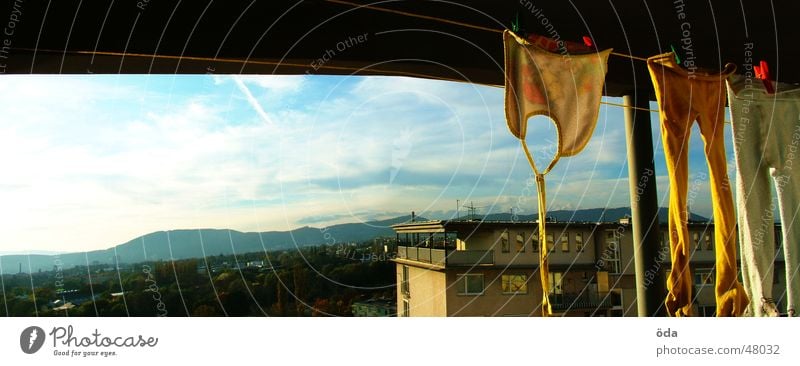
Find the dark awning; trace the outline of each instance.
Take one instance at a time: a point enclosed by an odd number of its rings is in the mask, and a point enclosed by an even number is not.
[[[501,34],[517,17],[529,32],[580,42],[583,36],[590,36],[600,48],[612,47],[618,52],[646,58],[686,43],[699,66],[716,70],[729,61],[741,65],[745,60],[745,43],[753,42],[754,61],[768,61],[773,77],[785,82],[800,82],[800,69],[790,66],[798,64],[798,2],[786,0],[769,2],[750,0],[739,2],[712,0],[708,2],[591,0],[555,1],[381,1],[369,3],[393,12],[358,7],[344,1],[311,0],[307,1],[245,0],[206,1],[150,0],[130,1],[96,0],[21,1],[7,0],[0,18],[5,29],[0,71],[17,74],[156,73],[168,74],[237,73],[403,75],[503,85]],[[607,78],[607,95],[618,96],[636,88],[652,89],[644,62],[612,55]],[[350,0],[365,5],[365,0]]]

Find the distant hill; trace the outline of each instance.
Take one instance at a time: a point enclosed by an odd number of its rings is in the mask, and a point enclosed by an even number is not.
[[[116,255],[120,263],[134,263],[152,260],[163,260],[197,258],[212,255],[255,252],[327,244],[335,244],[370,240],[380,236],[395,236],[391,225],[411,221],[411,216],[402,216],[386,220],[334,225],[324,228],[303,227],[289,231],[246,232],[224,229],[196,229],[163,231],[153,232],[107,249],[85,252],[50,255],[39,254],[23,255],[17,254],[0,256],[0,273],[18,273],[20,262],[24,273],[42,270],[52,270],[59,260],[64,268],[95,263],[113,264]],[[559,221],[590,222],[601,222],[616,221],[630,214],[630,207],[604,209],[562,210],[548,212],[548,216]],[[508,212],[485,215],[485,220],[510,220],[511,216]],[[522,221],[535,220],[538,215],[520,215],[514,220]],[[661,207],[659,215],[661,221],[666,223],[667,209]],[[692,214],[690,218],[694,221],[709,221],[704,217]],[[427,219],[418,216],[417,220],[423,221]]]
[[[28,255],[8,255],[0,256],[0,270],[4,273],[17,273],[21,262],[23,272],[35,272],[41,270],[52,270],[59,260],[66,269],[74,266],[91,264],[96,261],[105,264],[113,264],[116,255],[120,263],[135,263],[150,260],[162,260],[196,258],[212,255],[242,253],[310,246],[324,244],[335,244],[368,240],[381,236],[394,236],[391,225],[410,221],[410,215],[386,220],[335,225],[325,228],[303,227],[289,231],[251,232],[246,233],[228,229],[196,229],[163,231],[153,232],[108,249],[85,252],[63,254],[59,256],[34,254]]]

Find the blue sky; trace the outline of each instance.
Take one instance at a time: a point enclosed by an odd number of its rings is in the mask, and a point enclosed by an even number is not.
[[[0,197],[4,236],[0,251],[42,250],[69,251],[104,248],[152,231],[186,228],[230,228],[243,231],[286,230],[306,225],[320,227],[336,223],[365,221],[404,215],[413,210],[427,218],[452,215],[457,199],[484,207],[478,212],[536,212],[536,195],[530,180],[530,169],[515,138],[508,132],[503,114],[503,89],[462,83],[393,77],[283,76],[219,76],[95,75],[91,76],[5,76],[0,86],[2,118],[0,125]],[[564,209],[629,206],[623,113],[620,107],[602,105],[595,133],[586,149],[576,157],[562,159],[547,178],[549,209]],[[709,217],[710,200],[702,141],[695,125],[690,147],[690,188],[696,192],[691,210]],[[528,141],[538,162],[545,164],[555,147],[555,131],[545,118],[530,121]],[[652,115],[660,205],[667,206],[667,181],[656,113]],[[731,179],[733,172],[730,126],[726,124],[726,145]]]

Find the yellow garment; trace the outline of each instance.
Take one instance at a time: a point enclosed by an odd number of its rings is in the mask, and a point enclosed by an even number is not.
[[[723,128],[726,97],[725,79],[736,70],[734,64],[728,64],[720,74],[686,71],[675,63],[673,52],[648,58],[647,63],[655,90],[660,112],[662,138],[670,183],[669,222],[672,270],[667,281],[668,294],[665,303],[670,316],[691,316],[693,280],[688,266],[692,250],[687,225],[688,146],[692,122],[697,120],[705,146],[705,153],[709,169],[715,233],[716,271],[715,291],[717,307],[717,316],[740,316],[750,301],[737,277],[736,246],[735,238],[736,226],[732,196],[727,170]]]
[[[549,300],[549,287],[545,223],[546,213],[545,176],[562,156],[572,156],[578,153],[585,147],[595,128],[602,94],[608,57],[612,50],[573,55],[550,52],[528,42],[509,31],[504,31],[506,87],[505,92],[505,110],[508,127],[514,136],[520,139],[526,155],[536,177],[538,195],[540,272],[543,294],[542,306],[544,317],[553,314]],[[540,172],[537,168],[525,142],[528,118],[537,115],[547,115],[554,123],[558,136],[558,146],[555,156],[546,169]]]

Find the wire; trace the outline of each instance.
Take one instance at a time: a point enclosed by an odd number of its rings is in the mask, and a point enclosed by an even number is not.
[[[408,12],[375,6],[359,4],[347,1],[339,0],[325,0],[323,1],[351,6],[359,8],[363,8],[411,17],[435,21],[470,28],[503,34],[502,30],[476,25],[466,23],[447,19]]]
[[[646,108],[631,106],[610,102],[606,102],[602,101],[599,103],[614,106],[622,107],[626,108],[630,108],[638,110],[653,112],[659,112],[658,110],[654,110]]]
[[[431,16],[419,14],[403,11],[376,6],[356,3],[342,0],[322,0],[327,2],[359,8],[363,8],[383,12],[401,15],[415,18],[428,20],[480,30],[496,33],[503,33],[503,30],[476,25],[458,21]],[[611,52],[612,55],[642,61],[647,61],[646,58],[631,55],[617,52]]]
[[[45,49],[40,49],[36,52],[87,55],[93,55],[123,57],[128,57],[175,60],[203,61],[210,62],[235,63],[242,63],[260,65],[280,66],[303,67],[312,67],[306,64],[261,60],[245,60],[229,58],[217,58],[193,56],[182,56],[151,54],[99,51],[69,51]],[[467,80],[434,76],[434,75],[416,73],[394,70],[387,70],[371,68],[363,68],[343,66],[321,65],[316,69],[326,69],[346,71],[369,71],[381,74],[391,74],[399,76],[406,76],[424,78],[445,81],[457,82],[475,84],[498,88],[504,88],[504,85],[488,84],[477,83]],[[660,111],[640,107],[630,106],[612,102],[601,101],[602,104],[657,113]],[[33,51],[33,49],[23,48],[15,48],[15,50],[26,51]],[[327,1],[341,1],[339,0],[324,0]],[[731,121],[725,121],[727,125]]]
[[[631,106],[610,102],[601,101],[600,103],[612,106],[616,106],[626,108],[630,108],[638,110],[646,111],[655,113],[659,113],[661,111],[646,108]],[[725,120],[724,119],[724,124],[731,124],[731,121]]]
[[[647,58],[640,57],[626,54],[615,52],[611,52],[611,54],[616,56],[633,59],[633,60],[637,60],[645,62],[647,61]]]
[[[152,54],[147,54],[120,52],[102,51],[82,51],[45,49],[13,48],[18,51],[65,54],[122,57],[159,59],[172,60],[178,60],[231,63],[259,65],[296,67],[335,70],[361,72],[367,71],[379,74],[383,74],[401,76],[407,76],[447,81],[463,82],[467,83],[480,84],[463,80],[451,78],[441,77],[434,75],[396,70],[381,69],[370,67],[356,67],[325,65],[319,65],[315,67],[310,64],[304,64],[280,61],[261,60],[261,59],[246,60],[234,58],[218,58],[195,56],[183,56]],[[481,84],[497,87],[504,87],[491,84]]]
[[[363,8],[383,12],[395,14],[449,24],[496,33],[501,33],[504,31],[496,29],[437,17],[413,13],[371,5],[361,4],[343,0],[322,0],[327,2],[359,8]],[[658,113],[659,111],[646,108],[636,107],[615,103],[602,101],[599,103],[608,105],[635,109],[645,111]],[[611,55],[646,62],[647,58],[640,57],[617,52],[611,52]],[[484,84],[493,87],[504,87],[499,85],[494,85]],[[730,123],[728,120],[724,123]]]
[[[626,108],[631,108],[633,109],[657,113],[660,110],[655,110],[646,108],[631,106],[626,105],[617,103],[601,101],[600,103],[602,104]],[[504,88],[504,86],[502,85],[486,84],[487,86],[499,88]]]
[[[257,59],[244,60],[235,58],[218,58],[195,56],[178,56],[172,55],[150,54],[104,51],[83,51],[44,49],[15,48],[13,50],[28,52],[32,52],[66,54],[121,57],[161,59],[170,60],[179,60],[230,63],[240,63],[258,65],[299,67],[312,68],[311,64],[304,64],[288,62]],[[478,83],[473,81],[454,78],[442,77],[434,75],[404,71],[383,69],[368,67],[359,67],[324,65],[319,65],[315,69],[323,69],[360,72],[367,71],[382,74],[390,74],[404,76],[408,76],[431,79],[446,81],[467,83],[487,86],[497,88],[504,88],[504,85],[484,83]],[[328,1],[339,1],[337,0],[325,0]]]

